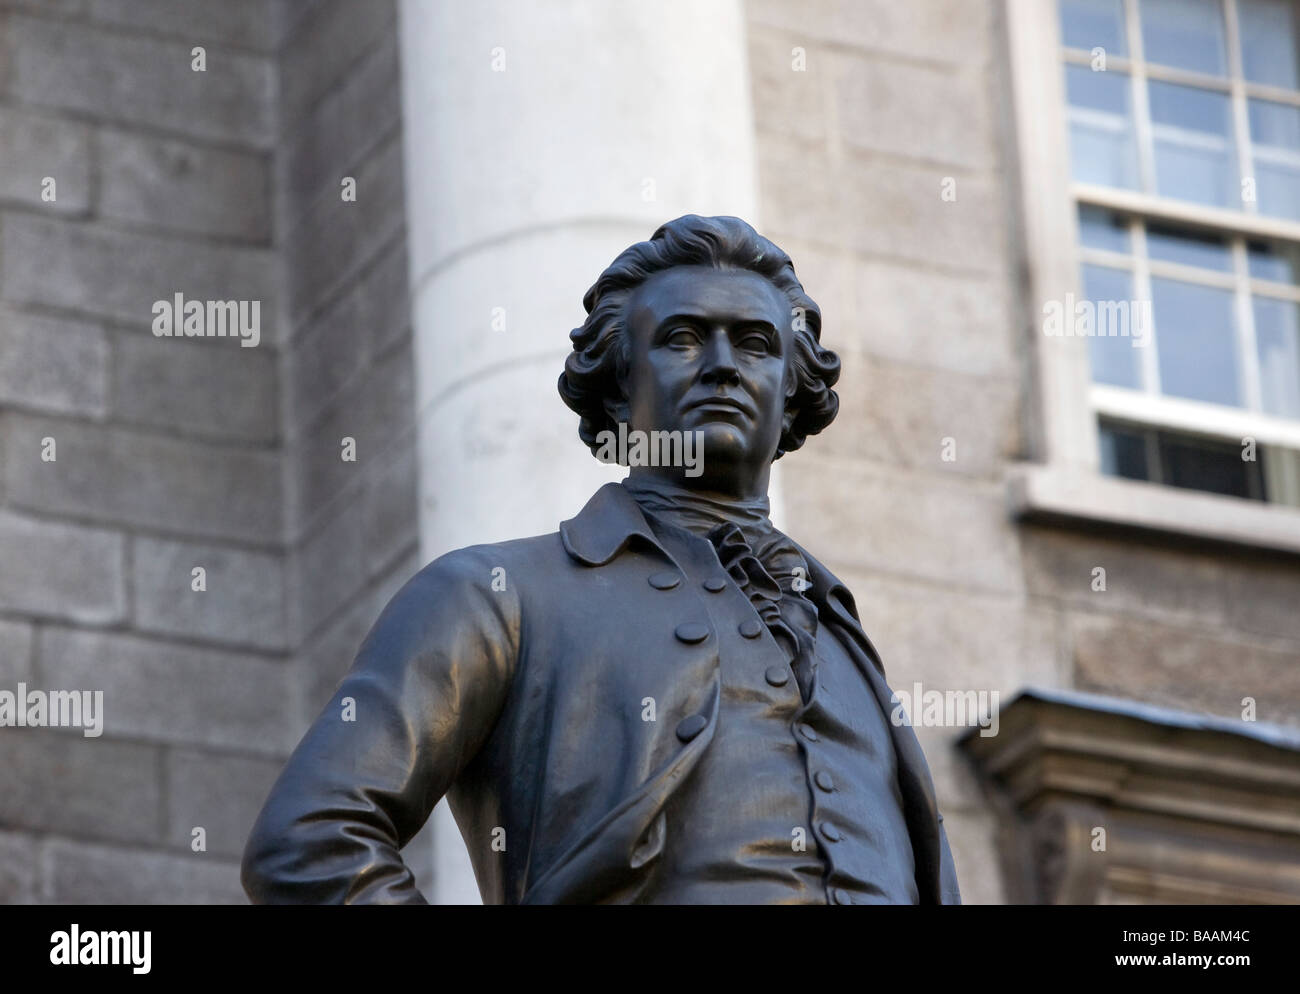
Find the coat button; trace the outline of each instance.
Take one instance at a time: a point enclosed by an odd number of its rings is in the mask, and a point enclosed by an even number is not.
[[[717,593],[723,591],[726,587],[726,581],[719,577],[712,577],[704,581],[703,585],[706,590],[712,593]]]
[[[678,626],[675,631],[675,635],[678,640],[688,644],[696,644],[702,642],[708,638],[710,631],[706,625],[699,623],[685,623]]]
[[[840,830],[833,824],[829,822],[821,822],[821,833],[828,841],[833,842],[839,841],[842,837]]]
[[[834,789],[834,781],[830,774],[823,770],[817,772],[814,778],[815,782],[820,789],[829,792]]]
[[[680,582],[680,577],[677,573],[670,571],[656,573],[651,575],[648,579],[649,584],[653,587],[660,590],[669,590],[675,588]]]
[[[683,742],[688,742],[697,736],[707,726],[707,720],[704,716],[697,714],[683,719],[676,728],[677,737]]]
[[[788,667],[773,665],[766,669],[765,677],[768,683],[775,687],[779,687],[783,686],[788,682],[789,674]]]
[[[818,741],[819,737],[815,730],[805,723],[800,722],[796,727],[799,733],[807,740],[813,742]]]
[[[748,639],[753,639],[759,637],[763,629],[763,623],[757,619],[748,619],[740,624],[739,629],[741,635]]]

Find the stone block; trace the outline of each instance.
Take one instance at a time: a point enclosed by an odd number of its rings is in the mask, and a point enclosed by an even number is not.
[[[94,324],[3,309],[0,313],[0,402],[27,409],[102,418],[107,410],[109,347],[105,332]]]
[[[938,61],[961,64],[986,62],[991,56],[994,6],[987,0],[919,0],[904,4],[883,0],[807,0],[796,5],[783,0],[747,0],[746,15],[751,24],[783,29],[790,35],[792,46],[813,38],[838,45],[903,56],[920,61]]]
[[[64,420],[44,419],[9,414],[5,472],[7,492],[12,505],[44,513],[67,514],[101,521],[183,533],[185,537],[232,538],[248,542],[274,543],[280,539],[280,464],[274,452],[249,450]],[[57,462],[41,462],[41,438],[54,437],[57,447]]]
[[[70,21],[55,21],[15,14],[9,17],[10,51],[9,90],[22,103],[215,141],[227,141],[266,149],[274,140],[274,63],[269,57],[213,47],[207,51],[205,72],[192,70],[192,41],[166,40]]]
[[[0,766],[0,824],[40,832],[55,832],[79,837],[149,844],[160,841],[162,820],[159,753],[156,746],[112,740],[108,731],[112,723],[113,697],[104,694],[105,734],[99,738],[84,737],[80,730],[5,727],[0,732],[5,761]],[[59,675],[47,674],[38,689],[77,690],[102,689],[91,681],[64,682]]]
[[[47,115],[35,114],[8,107],[0,107],[0,199],[62,214],[78,214],[86,212],[90,205],[90,154],[87,128],[82,124]],[[45,177],[54,178],[53,201],[43,199]]]
[[[210,856],[240,858],[249,832],[283,765],[281,760],[240,757],[200,751],[178,749],[168,750],[166,759],[167,805],[167,843],[177,848],[192,851],[193,829],[201,826],[205,831],[206,851]]]
[[[289,129],[346,74],[355,62],[382,39],[394,33],[396,18],[395,0],[328,0],[316,4],[295,26],[281,53],[280,70],[280,118]]]
[[[280,0],[225,0],[215,5],[205,0],[94,0],[88,10],[94,21],[118,27],[140,29],[151,34],[164,34],[192,44],[214,43],[274,54],[276,47],[274,32],[274,9]]]
[[[124,539],[118,532],[32,518],[7,511],[0,511],[0,546],[5,552],[0,558],[0,609],[45,618],[65,619],[84,624],[110,624],[121,621],[126,613]],[[20,474],[40,474],[44,466],[36,455],[31,465],[10,466],[10,479]],[[39,439],[32,438],[31,443],[39,447]]]
[[[5,264],[0,275],[0,294],[9,301],[76,310],[112,319],[151,335],[156,300],[172,301],[178,291],[187,300],[259,300],[261,331],[260,348],[274,347],[276,339],[275,258],[268,250],[247,246],[217,245],[190,239],[108,229],[97,225],[8,213],[0,229]],[[227,348],[248,351],[237,338],[226,337],[215,341]],[[159,338],[160,342],[176,344],[177,338]]]
[[[1011,316],[1010,288],[986,278],[936,272],[917,266],[858,256],[850,251],[783,237],[779,243],[796,261],[797,271],[806,289],[822,308],[822,343],[843,355],[856,352],[876,357],[974,376],[1019,376],[1020,360]]]
[[[343,177],[356,174],[357,167],[385,137],[401,124],[401,86],[395,33],[370,50],[293,128],[281,153],[276,156],[276,205],[279,230],[290,230],[319,196],[339,196]]]
[[[224,340],[155,338],[123,331],[114,335],[112,372],[115,421],[165,430],[180,428],[188,433],[220,440],[236,440],[264,444],[274,443],[278,436],[277,368],[275,352],[258,348],[229,347],[234,344]]]
[[[839,415],[823,436],[815,436],[811,442],[821,454],[850,458],[862,458],[920,470],[999,479],[1003,463],[1018,449],[1020,398],[1017,381],[999,377],[978,377],[865,358],[855,353],[841,355],[842,375],[836,390],[840,399]]]
[[[36,838],[30,835],[0,830],[0,905],[34,904],[39,901],[38,854]]]
[[[151,850],[108,847],[55,839],[47,844],[46,858],[48,878],[46,901],[59,904],[118,905],[143,904],[248,904],[239,880],[239,861],[215,858],[210,854],[178,855]]]
[[[133,565],[134,623],[140,630],[275,651],[286,649],[286,626],[282,556],[218,546],[138,537],[133,540]],[[193,590],[193,568],[203,567],[205,590]]]
[[[1284,638],[1300,642],[1300,571],[1292,560],[1271,560],[1254,557],[1245,557],[1239,560],[1233,559],[1225,563],[1226,583],[1226,610],[1232,625],[1238,629],[1260,635]],[[1296,656],[1300,659],[1300,645],[1296,646]]]
[[[894,465],[832,459],[801,450],[781,460],[787,532],[832,570],[879,570],[898,577],[934,581],[971,590],[1018,594],[1023,588],[1015,531],[1007,517],[1000,485],[902,470]],[[815,437],[804,448],[813,448]]]
[[[98,149],[101,159],[98,213],[104,218],[211,238],[225,238],[256,243],[269,243],[271,206],[269,165],[265,156],[248,152],[228,151],[190,142],[143,136],[106,128],[99,131]]]
[[[1021,528],[1021,545],[1026,589],[1036,598],[1089,611],[1124,613],[1140,617],[1162,617],[1170,621],[1193,621],[1201,625],[1226,625],[1229,612],[1224,564],[1219,557],[1134,539],[1028,525]],[[1094,590],[1103,577],[1093,572],[1104,568],[1105,590]]]
[[[833,157],[828,150],[778,138],[758,141],[759,168],[764,180],[762,203],[765,232],[781,245],[790,237],[833,245],[853,251],[949,272],[980,273],[1000,279],[1009,279],[1005,192],[1000,181],[985,175],[957,175],[950,169],[928,164],[907,164],[851,149]],[[950,188],[956,199],[943,199]]]
[[[1186,624],[1176,626],[1112,616],[1074,614],[1071,618],[1076,688],[1178,709],[1243,720],[1243,698],[1254,698],[1257,721],[1300,726],[1300,678],[1295,651],[1232,637],[1226,631],[1198,629]]]
[[[282,662],[256,656],[113,633],[50,629],[43,630],[39,639],[39,671],[45,680],[59,686],[104,689],[105,734],[177,744],[181,743],[231,749],[254,754],[283,756],[292,745],[285,734],[293,704],[288,667]]]
[[[0,688],[12,689],[18,681],[32,682],[32,653],[33,631],[31,624],[15,621],[0,621]]]
[[[342,201],[339,189],[326,189],[286,238],[286,250],[291,263],[286,273],[291,327],[298,328],[328,300],[343,289],[351,278],[384,249],[404,226],[405,208],[401,136],[395,134],[363,159],[356,169],[356,201]]]
[[[396,439],[391,449],[385,453],[382,463],[368,482],[364,499],[366,567],[368,575],[374,575],[388,565],[397,557],[418,545],[418,473],[414,425],[405,439]]]

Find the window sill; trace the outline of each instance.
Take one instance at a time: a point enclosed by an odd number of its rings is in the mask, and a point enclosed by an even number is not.
[[[1300,555],[1300,509],[1107,476],[1039,464],[1021,464],[1012,468],[1008,477],[1008,498],[1012,514],[1019,519],[1091,523],[1160,532],[1182,537]]]

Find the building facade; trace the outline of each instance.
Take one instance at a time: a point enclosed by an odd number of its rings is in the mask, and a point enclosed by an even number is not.
[[[588,454],[554,388],[587,287],[620,250],[683,212],[742,215],[789,252],[843,364],[838,421],[779,464],[774,503],[780,524],[845,580],[926,749],[966,903],[1300,900],[1300,321],[1300,78],[1296,4],[1285,0],[730,0],[633,3],[404,0],[0,0],[0,688],[102,689],[104,729],[0,728],[0,901],[238,902],[242,843],[281,763],[330,694],[384,603],[424,562],[456,546],[551,531],[612,473]],[[432,900],[477,899],[454,825],[443,808],[404,852]],[[190,300],[259,304],[258,340],[156,334],[157,303]]]

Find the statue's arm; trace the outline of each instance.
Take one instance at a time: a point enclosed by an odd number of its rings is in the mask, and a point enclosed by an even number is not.
[[[509,592],[492,590],[491,562],[477,548],[450,553],[426,567],[394,596],[360,648],[352,668],[297,747],[271,791],[246,845],[242,869],[243,887],[255,903],[424,903],[399,852],[428,818],[434,806],[488,737],[505,702],[518,654],[518,602]]]

